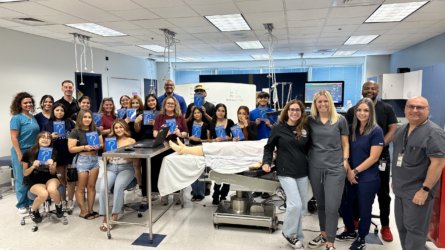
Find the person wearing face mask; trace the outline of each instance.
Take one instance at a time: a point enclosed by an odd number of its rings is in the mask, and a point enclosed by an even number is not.
[[[61,89],[63,93],[63,97],[55,102],[56,103],[60,103],[64,105],[66,113],[66,116],[74,121],[76,121],[77,117],[77,113],[79,112],[79,105],[77,101],[74,97],[73,95],[74,89],[74,83],[70,80],[64,80],[61,85],[62,85]]]
[[[41,98],[40,103],[40,107],[42,111],[34,116],[38,123],[41,130],[41,131],[45,131],[43,129],[46,123],[48,123],[49,120],[51,115],[51,110],[54,102],[54,98],[50,95],[45,95]]]
[[[175,85],[173,81],[171,80],[167,80],[164,85],[165,94],[158,96],[158,101],[161,105],[163,103],[165,98],[168,97],[174,97],[177,101],[179,105],[180,109],[182,115],[186,114],[187,108],[186,102],[185,101],[183,97],[175,93],[174,94]]]
[[[12,145],[11,152],[11,160],[15,183],[15,187],[17,202],[16,206],[19,213],[23,214],[27,213],[28,206],[32,204],[32,201],[27,198],[27,189],[25,185],[23,185],[23,168],[21,162],[23,154],[31,148],[36,141],[37,136],[40,130],[37,120],[33,117],[34,107],[35,102],[32,95],[26,92],[20,92],[14,97],[10,107],[10,112],[12,116],[10,123],[10,133]]]

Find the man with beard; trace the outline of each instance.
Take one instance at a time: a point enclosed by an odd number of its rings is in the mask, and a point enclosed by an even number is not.
[[[362,96],[372,99],[374,103],[376,118],[378,125],[382,128],[384,135],[384,141],[385,145],[380,158],[380,176],[381,184],[378,194],[377,192],[380,213],[381,229],[381,233],[383,241],[391,242],[393,238],[389,225],[390,203],[391,201],[389,184],[390,180],[390,165],[391,161],[389,151],[389,144],[393,140],[394,134],[397,128],[397,118],[392,106],[376,99],[379,93],[379,88],[378,83],[371,81],[366,81],[362,87]],[[346,118],[349,124],[352,124],[355,106],[347,110]]]
[[[164,85],[165,94],[164,92],[164,94],[157,97],[157,99],[160,107],[161,105],[161,108],[164,100],[167,96],[171,96],[175,97],[179,104],[182,115],[185,116],[187,110],[187,106],[185,101],[183,97],[174,93],[175,85],[173,81],[171,80],[167,80]]]

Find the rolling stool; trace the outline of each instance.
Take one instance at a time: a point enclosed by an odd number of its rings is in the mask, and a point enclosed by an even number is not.
[[[51,199],[49,196],[48,198],[43,204],[43,211],[41,214],[42,219],[49,218],[51,222],[54,214],[55,217],[56,213],[56,210],[50,210],[51,203]],[[30,218],[29,214],[22,217],[20,224],[23,226],[26,224],[26,218]],[[60,218],[62,221],[63,226],[64,225],[68,225],[68,220],[64,213],[62,218]],[[28,191],[27,195],[30,200],[34,200],[37,196],[29,191]],[[32,232],[36,232],[38,229],[38,223],[34,222],[34,226],[31,228]],[[59,185],[58,190],[60,194],[64,191],[63,185]]]

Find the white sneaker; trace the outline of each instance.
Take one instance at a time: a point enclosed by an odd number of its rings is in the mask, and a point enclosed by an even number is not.
[[[135,188],[134,187],[134,192],[137,197],[142,197],[142,191],[137,184]]]
[[[26,207],[20,207],[22,208],[18,208],[18,213],[21,214],[27,214],[28,212],[28,208]]]
[[[75,204],[73,200],[68,200],[66,207],[68,210],[73,211],[74,209],[74,204]]]

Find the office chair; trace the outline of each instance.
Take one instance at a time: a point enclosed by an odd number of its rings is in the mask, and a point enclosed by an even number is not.
[[[44,212],[40,213],[43,220],[47,218],[51,221],[55,216],[57,219],[55,220],[59,220],[56,216],[57,213],[55,209],[51,210],[51,205],[52,201],[50,197],[48,197],[48,199],[42,204],[43,211]],[[23,227],[26,223],[26,219],[31,219],[31,215],[29,214],[24,216],[23,216],[20,223]],[[37,196],[29,191],[28,191],[27,195],[29,199],[33,201],[35,200]],[[61,220],[63,225],[68,225],[68,220],[64,213],[63,215],[60,219]],[[32,232],[36,232],[38,229],[38,223],[33,222],[34,224],[35,225],[31,228]],[[59,185],[58,190],[61,195],[65,190],[62,185]]]

